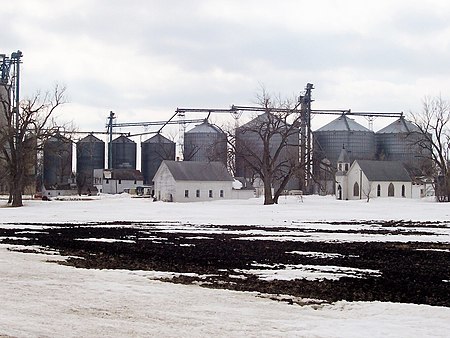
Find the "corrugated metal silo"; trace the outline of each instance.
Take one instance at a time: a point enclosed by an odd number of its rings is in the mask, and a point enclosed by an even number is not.
[[[377,147],[377,157],[382,160],[399,161],[403,162],[409,169],[421,169],[427,166],[427,162],[430,156],[429,150],[424,149],[424,143],[428,142],[422,134],[417,126],[401,117],[386,127],[380,130],[376,133]],[[430,144],[425,148],[430,149]]]
[[[226,134],[217,127],[211,124],[206,120],[201,124],[196,126],[184,134],[184,160],[189,161],[205,162],[220,161],[225,164],[227,163],[227,139]]]
[[[329,123],[316,131],[313,132],[313,136],[315,145],[315,155],[317,160],[328,159],[333,167],[335,168],[339,156],[344,145],[351,161],[358,159],[375,159],[376,147],[375,133],[359,124],[345,115],[341,115],[340,117]]]
[[[136,161],[137,147],[135,142],[125,136],[121,136],[112,141],[111,151],[112,151],[112,169],[136,169]]]
[[[264,125],[271,124],[268,115],[264,113],[247,123],[237,128],[236,133],[236,151],[235,162],[236,176],[245,178],[251,181],[255,178],[255,173],[251,165],[247,162],[251,162],[258,167],[258,162],[262,160],[264,144],[258,131],[261,127],[264,128]],[[299,131],[297,127],[293,129],[287,129],[292,131],[288,137],[285,146],[283,146],[276,165],[283,163],[290,163],[290,167],[299,164]],[[270,147],[271,155],[274,156],[283,139],[282,134],[286,134],[286,130],[282,129],[279,134],[274,132],[270,140]],[[285,188],[286,190],[299,189],[299,182],[298,177],[292,177]],[[273,182],[274,188],[279,187],[279,182]],[[291,127],[287,123],[286,127]],[[275,115],[270,116],[275,117]]]
[[[144,177],[144,184],[151,184],[154,176],[162,161],[165,160],[175,160],[176,144],[170,140],[166,138],[160,134],[158,134],[141,143],[141,171]]]
[[[93,188],[93,173],[94,169],[104,169],[105,153],[105,142],[90,134],[78,142],[76,147],[77,155],[77,160],[76,164],[77,172],[77,184],[83,192]]]
[[[72,141],[59,134],[58,133],[57,135],[51,137],[45,142],[43,152],[44,159],[43,178],[43,183],[47,189],[63,188],[67,188],[72,175]]]

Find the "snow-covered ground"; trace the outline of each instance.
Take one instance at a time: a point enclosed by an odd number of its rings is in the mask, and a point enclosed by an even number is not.
[[[115,270],[86,270],[47,262],[63,259],[56,255],[30,254],[8,251],[11,246],[2,244],[0,248],[0,336],[27,337],[146,337],[150,336],[173,337],[247,336],[256,337],[447,337],[450,330],[450,308],[421,305],[372,302],[339,302],[332,304],[298,306],[272,300],[254,293],[207,289],[199,286],[165,283],[153,280],[154,272]],[[16,223],[40,223],[118,221],[159,221],[163,231],[179,231],[184,228],[197,229],[207,237],[208,225],[266,225],[272,227],[283,227],[285,237],[294,235],[285,228],[312,227],[316,229],[331,226],[326,224],[308,224],[313,221],[390,220],[450,221],[450,208],[448,204],[422,200],[394,199],[374,199],[367,203],[363,201],[337,201],[330,197],[306,196],[302,202],[296,198],[280,198],[280,205],[264,206],[259,198],[246,201],[223,201],[185,204],[152,202],[148,199],[133,199],[126,195],[118,196],[103,196],[87,201],[26,201],[23,208],[0,208],[0,227],[18,227]],[[421,240],[450,243],[450,227],[429,229],[430,235],[410,236],[397,235],[369,237],[365,235],[353,235],[339,239],[344,241],[387,240]],[[308,240],[329,240],[330,233],[320,233]],[[332,226],[343,229],[372,225],[343,225]],[[249,236],[269,236],[270,233],[249,234]]]

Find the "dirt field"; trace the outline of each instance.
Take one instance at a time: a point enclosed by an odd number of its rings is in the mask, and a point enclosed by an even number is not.
[[[161,230],[160,224],[142,223],[113,222],[106,224],[68,225],[53,225],[40,230],[32,229],[0,229],[1,242],[31,246],[38,246],[56,250],[64,255],[71,256],[65,263],[81,268],[146,270],[184,273],[169,280],[176,283],[194,283],[207,287],[259,292],[290,303],[300,302],[299,298],[309,298],[331,302],[340,300],[357,301],[385,301],[450,306],[450,244],[419,242],[349,242],[293,241],[281,238],[247,240],[248,232],[269,231],[269,227],[247,226],[220,226],[221,232],[197,233],[193,225],[191,231],[179,231]],[[304,278],[292,280],[264,280],[254,274],[254,270],[263,269],[281,270],[298,265],[307,266],[310,272],[323,267],[339,267],[344,272],[351,268],[361,271],[354,275],[350,274],[335,280],[329,279],[309,280]],[[358,230],[359,233],[398,234],[408,228],[407,234],[425,234],[426,230],[443,226],[439,224],[402,223],[400,228],[389,222],[381,225],[378,221],[376,229]],[[318,230],[303,229],[305,235]],[[335,230],[340,233],[351,232],[356,230]],[[274,233],[280,232],[283,228],[272,228]],[[295,236],[303,236],[299,229]],[[334,230],[319,230],[330,233]],[[220,227],[211,225],[215,229]]]

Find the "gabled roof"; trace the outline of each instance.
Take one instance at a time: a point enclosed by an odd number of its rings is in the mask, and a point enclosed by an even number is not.
[[[333,121],[327,124],[316,131],[316,132],[333,131],[360,131],[371,132],[371,131],[343,114],[339,117]]]
[[[402,182],[411,182],[412,180],[409,174],[402,163],[397,161],[386,161],[364,160],[356,160],[361,169],[369,181],[386,181],[395,182],[393,181]]]
[[[400,118],[384,128],[378,131],[377,134],[386,133],[404,133],[419,132],[420,134],[420,129],[415,125],[411,122],[406,120],[405,119],[404,117],[400,117]]]
[[[222,162],[206,162],[184,161],[175,161],[163,160],[162,165],[166,164],[173,177],[177,181],[233,181],[233,179]]]

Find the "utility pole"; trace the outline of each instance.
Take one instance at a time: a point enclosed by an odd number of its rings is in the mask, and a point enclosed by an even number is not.
[[[299,97],[301,110],[300,111],[301,116],[300,121],[300,161],[304,163],[302,171],[301,180],[302,188],[306,194],[311,193],[311,160],[312,156],[311,135],[311,102],[313,101],[311,98],[311,92],[313,88],[314,90],[313,84],[309,83],[306,86],[305,95]]]
[[[115,114],[111,110],[108,119],[109,119],[108,128],[109,135],[108,152],[108,169],[112,169],[112,147],[113,123],[114,118],[115,120]]]
[[[18,133],[19,127],[19,114],[20,106],[19,108],[20,102],[20,63],[21,63],[20,59],[23,55],[21,51],[19,49],[17,52],[13,52],[11,55],[11,61],[12,59],[15,65],[15,105],[14,109],[15,127],[15,139],[16,147],[18,147],[20,142],[19,141],[19,137]]]

